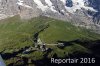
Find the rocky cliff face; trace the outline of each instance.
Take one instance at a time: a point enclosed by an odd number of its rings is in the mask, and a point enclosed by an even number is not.
[[[34,17],[40,16],[41,15],[50,17],[58,19],[70,21],[74,22],[74,25],[81,26],[88,28],[92,28],[93,30],[100,31],[100,25],[99,27],[100,23],[100,0],[0,0],[0,19],[2,19],[6,18],[10,16],[10,17],[15,15],[19,15],[18,14],[22,17],[20,18],[28,19]]]
[[[37,8],[36,10],[35,7],[33,3],[33,0],[22,0],[24,1],[20,0],[0,0],[0,12],[1,18],[0,16],[1,20],[3,18],[7,18],[5,17],[17,15],[19,14],[21,17],[26,18],[30,18],[34,16],[37,16],[38,14]],[[37,13],[36,14],[36,12],[37,12]]]

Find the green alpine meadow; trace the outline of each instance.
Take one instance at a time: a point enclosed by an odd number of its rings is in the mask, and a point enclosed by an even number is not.
[[[63,21],[47,17],[42,16],[33,18],[29,20],[20,19],[20,17],[18,16],[13,16],[15,17],[11,17],[4,19],[0,20],[0,53],[5,62],[7,66],[26,66],[35,66],[42,65],[44,64],[49,66],[49,64],[47,63],[49,59],[53,57],[58,58],[75,57],[73,56],[79,57],[83,57],[84,54],[84,57],[90,56],[94,55],[93,56],[100,58],[99,47],[100,34],[94,33],[92,30],[81,27],[75,26],[70,23],[72,22]],[[47,60],[45,63],[44,60]]]

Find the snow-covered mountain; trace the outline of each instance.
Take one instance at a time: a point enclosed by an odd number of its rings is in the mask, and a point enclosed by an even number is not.
[[[91,28],[95,30],[100,31],[100,0],[0,0],[0,19],[2,19],[6,18],[10,16],[10,17],[15,15],[19,15],[18,14],[22,17],[21,18],[27,19],[35,17],[40,16],[40,15],[54,18],[64,20],[73,22],[74,25],[81,26],[88,28]]]

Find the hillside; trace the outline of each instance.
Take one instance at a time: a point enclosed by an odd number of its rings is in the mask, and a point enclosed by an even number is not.
[[[22,20],[18,17],[20,16],[13,16],[15,17],[8,18],[0,21],[0,51],[2,56],[7,64],[8,65],[12,63],[18,62],[17,61],[12,59],[12,58],[17,59],[16,57],[24,57],[35,61],[36,60],[40,60],[45,58],[50,58],[55,56],[63,58],[67,56],[72,55],[75,53],[93,53],[95,50],[93,52],[91,47],[96,44],[99,45],[95,42],[98,40],[100,40],[100,35],[95,33],[91,32],[91,30],[88,30],[84,28],[78,27],[72,25],[68,22],[63,21],[50,18],[46,17],[42,17],[42,16],[30,19],[31,20]],[[41,42],[46,44],[46,47],[52,50],[48,51],[44,51],[46,52],[41,51],[41,48],[37,50],[29,52],[30,53],[24,53],[25,51],[26,50],[30,48],[30,47],[35,48],[35,40],[39,40],[37,39],[41,39]],[[54,45],[59,43],[63,43],[64,45],[65,46]],[[97,54],[98,56],[98,52],[97,50]],[[23,64],[22,62],[21,64]]]

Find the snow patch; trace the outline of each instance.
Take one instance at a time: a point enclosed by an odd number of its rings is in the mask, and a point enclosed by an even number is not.
[[[51,1],[49,0],[45,0],[45,3],[48,5],[44,5],[41,1],[42,0],[32,0],[36,3],[34,4],[37,4],[37,8],[38,8],[45,12],[49,10],[54,11],[52,12],[57,12],[54,7]]]
[[[41,9],[43,11],[47,11],[45,10],[49,7],[44,5],[43,5],[41,1],[39,0],[32,0],[37,4],[37,8]]]
[[[59,0],[61,1],[65,4],[66,4],[66,0]]]
[[[24,1],[20,0],[18,0],[17,4],[24,7],[29,8],[33,8],[31,6],[24,4]]]
[[[51,10],[51,11],[56,12],[58,12],[53,8],[55,8],[50,0],[45,0],[46,3]]]
[[[97,10],[95,10],[95,9],[91,7],[85,6],[85,2],[88,2],[88,0],[72,0],[73,4],[73,6],[71,7],[67,7],[66,4],[66,0],[59,0],[62,1],[65,7],[68,12],[73,13],[80,9],[85,8],[83,9],[94,11],[92,12],[97,12]]]

